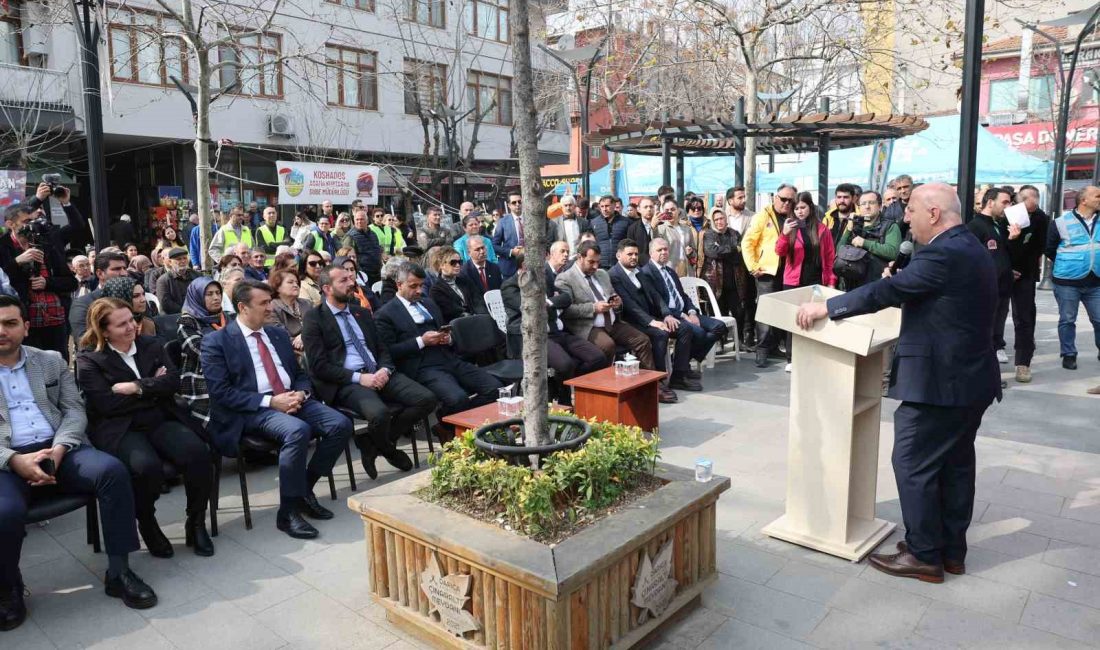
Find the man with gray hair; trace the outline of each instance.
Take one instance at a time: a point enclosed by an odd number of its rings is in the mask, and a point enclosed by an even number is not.
[[[889,183],[894,192],[895,199],[885,207],[882,218],[898,223],[904,236],[910,228],[905,220],[906,210],[914,184],[912,177],[906,174],[902,174]]]
[[[560,202],[564,213],[558,218],[563,241],[568,245],[569,258],[575,257],[581,234],[592,229],[588,219],[577,214],[575,197],[571,195],[565,195]]]
[[[754,277],[758,297],[780,289],[780,258],[776,251],[776,245],[785,220],[792,215],[798,192],[794,186],[785,183],[780,185],[771,203],[754,216],[747,231],[743,234],[741,250],[746,269]],[[766,367],[768,354],[777,347],[784,332],[757,321],[757,342],[755,361],[756,367]]]
[[[906,215],[914,239],[921,247],[902,271],[822,302],[801,304],[797,318],[799,327],[810,330],[818,319],[838,320],[900,306],[902,310],[901,329],[891,375],[889,397],[901,402],[894,415],[894,445],[892,459],[906,533],[905,541],[897,543],[897,553],[872,554],[868,560],[873,567],[887,574],[935,583],[943,582],[945,571],[957,575],[965,573],[966,535],[973,512],[976,470],[974,441],[984,413],[993,400],[1001,397],[1000,376],[991,335],[998,292],[995,264],[980,242],[962,223],[961,206],[955,190],[943,182],[919,187],[907,202]]]

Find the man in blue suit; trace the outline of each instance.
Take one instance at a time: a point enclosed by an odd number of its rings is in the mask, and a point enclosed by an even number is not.
[[[966,533],[972,517],[976,474],[974,441],[983,415],[994,398],[1000,399],[1000,375],[991,337],[998,296],[996,269],[984,246],[962,223],[960,202],[953,187],[940,183],[921,186],[912,193],[905,214],[915,240],[922,246],[903,271],[822,303],[806,303],[799,308],[798,325],[807,330],[822,318],[840,319],[874,312],[893,305],[902,307],[902,323],[891,375],[889,397],[902,401],[894,416],[895,441],[892,459],[906,533],[895,554],[871,554],[870,565],[887,574],[938,583],[944,580],[944,570],[955,575],[965,573]]]
[[[667,240],[659,237],[649,242],[649,262],[640,267],[639,274],[650,282],[668,309],[669,315],[678,321],[678,328],[692,331],[691,357],[697,361],[703,361],[712,348],[727,332],[727,327],[720,321],[701,313],[693,298],[687,295],[678,276],[668,263],[669,257],[669,245]],[[693,371],[688,371],[694,378],[701,378]]]
[[[320,478],[329,474],[353,434],[352,423],[347,417],[310,397],[312,386],[309,378],[298,365],[288,336],[282,328],[263,325],[271,315],[271,290],[267,285],[243,279],[233,291],[233,301],[239,315],[224,328],[204,337],[201,353],[201,359],[211,403],[211,418],[208,428],[219,451],[226,456],[237,457],[241,434],[248,433],[279,442],[280,504],[276,520],[277,528],[294,538],[309,539],[318,537],[318,530],[303,518],[303,514],[314,519],[332,519],[333,513],[320,505],[313,493],[313,487]],[[307,463],[308,447],[313,437],[318,437],[316,450]]]
[[[492,244],[498,258],[498,263],[505,279],[514,275],[517,271],[516,256],[521,255],[524,247],[523,226],[523,213],[522,196],[518,193],[511,193],[508,197],[508,206],[510,214],[503,216],[497,224],[492,235]]]

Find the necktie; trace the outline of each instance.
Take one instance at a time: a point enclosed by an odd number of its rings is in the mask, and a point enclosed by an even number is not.
[[[419,302],[415,302],[411,305],[422,315],[425,320],[424,323],[431,322],[435,322],[429,311]]]
[[[336,313],[343,319],[347,334],[360,357],[364,362],[367,373],[374,373],[377,369],[377,364],[373,356],[363,341],[356,335],[355,330],[351,322],[351,314],[346,310]]]
[[[594,298],[598,302],[605,301],[601,290],[599,289],[592,276],[586,276],[587,281],[593,293]],[[609,310],[606,314],[608,326],[609,325],[614,322],[614,310]]]
[[[487,278],[486,272],[484,267],[479,267],[478,269],[480,277],[481,282],[483,286],[484,290],[489,291],[489,284]]]
[[[670,298],[670,306],[676,309],[682,309],[681,299],[670,276],[672,272],[666,267],[661,267],[662,273]]]
[[[516,217],[515,222],[518,238],[519,245],[522,246],[524,245],[524,237],[523,232],[522,217]]]
[[[273,395],[279,395],[288,392],[280,377],[270,351],[264,341],[260,332],[254,332],[250,335],[255,339],[264,370],[272,390]]]

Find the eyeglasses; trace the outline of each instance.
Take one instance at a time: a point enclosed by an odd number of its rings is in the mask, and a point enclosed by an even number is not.
[[[462,264],[461,260],[457,259],[452,259],[454,260],[450,260],[446,263],[451,266],[459,266]]]
[[[318,267],[323,265],[323,261],[316,260],[312,260],[307,262],[307,265],[311,267]]]
[[[688,207],[689,212],[690,211],[695,211],[700,210],[700,212],[703,208],[703,206],[701,205],[693,205]]]
[[[509,204],[512,205],[518,205],[522,204],[522,201],[510,201]]]
[[[795,198],[780,197],[776,197],[785,204],[792,204],[795,202]]]

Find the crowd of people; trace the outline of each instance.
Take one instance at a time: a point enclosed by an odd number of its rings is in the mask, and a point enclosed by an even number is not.
[[[827,207],[790,185],[781,185],[759,212],[750,213],[744,187],[732,187],[712,205],[692,192],[678,200],[670,187],[626,205],[617,197],[563,197],[557,219],[547,220],[548,255],[537,261],[526,256],[523,197],[511,193],[504,213],[487,214],[467,201],[452,218],[433,206],[419,219],[403,220],[379,208],[356,204],[339,213],[330,202],[298,212],[288,229],[274,207],[240,206],[215,216],[217,227],[206,249],[215,268],[205,270],[197,225],[182,233],[166,227],[150,251],[125,239],[92,253],[90,231],[62,188],[40,186],[35,196],[6,210],[0,254],[0,410],[9,416],[0,419],[0,630],[17,627],[26,614],[18,562],[30,497],[53,490],[94,494],[100,500],[107,557],[106,593],[136,608],[154,606],[157,597],[127,564],[141,539],[154,557],[171,557],[175,550],[157,522],[156,504],[165,487],[164,462],[176,468],[185,490],[185,544],[201,557],[215,555],[215,545],[205,526],[215,467],[223,456],[255,455],[279,468],[278,530],[296,538],[317,538],[315,523],[333,517],[312,492],[350,442],[355,442],[365,474],[376,479],[378,457],[403,472],[414,465],[397,443],[422,425],[443,442],[453,435],[441,418],[494,401],[504,383],[488,369],[500,359],[521,357],[521,287],[533,264],[542,264],[546,275],[547,363],[552,370],[551,397],[562,404],[572,402],[566,379],[608,367],[618,356],[633,355],[641,367],[666,373],[658,389],[661,403],[678,402],[678,391],[702,391],[702,360],[736,334],[761,368],[774,356],[791,364],[791,335],[754,320],[760,295],[817,284],[849,290],[903,270],[916,245],[908,226],[913,179],[903,174],[882,193],[841,183]],[[1074,322],[1084,302],[1100,349],[1100,187],[1080,190],[1076,208],[1052,220],[1039,208],[1037,188],[990,187],[977,198],[967,226],[994,259],[1000,283],[992,338],[1000,363],[1008,363],[1003,328],[1011,311],[1015,330],[1015,381],[1029,383],[1035,346],[1035,290],[1043,256],[1052,260],[1062,366],[1077,368]],[[452,340],[452,323],[468,318],[492,321],[489,296],[498,290],[506,321],[495,351],[468,355]],[[42,210],[51,195],[60,201],[69,222],[59,228]],[[685,289],[685,277],[710,285],[718,306]],[[259,436],[276,448],[274,455],[241,446],[244,436]],[[1025,205],[1029,223],[1008,222],[1004,211],[1016,202]],[[111,236],[133,237],[128,218],[117,222]],[[729,332],[725,318],[732,315],[739,332]]]

